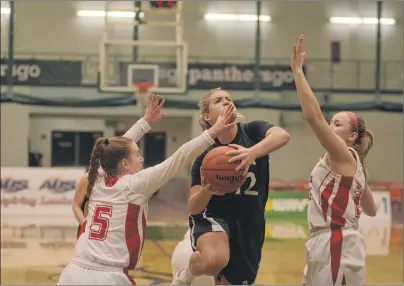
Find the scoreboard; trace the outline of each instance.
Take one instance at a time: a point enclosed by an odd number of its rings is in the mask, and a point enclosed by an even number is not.
[[[160,0],[156,1],[150,1],[150,4],[152,8],[161,8],[165,9],[176,8],[177,1],[165,0],[166,1]]]

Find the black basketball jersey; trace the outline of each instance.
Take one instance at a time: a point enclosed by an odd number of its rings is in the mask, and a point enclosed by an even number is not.
[[[242,187],[237,190],[233,193],[227,194],[223,196],[212,196],[205,210],[206,215],[214,217],[232,218],[243,217],[251,218],[260,217],[264,218],[264,211],[268,196],[270,174],[269,167],[269,155],[264,156],[256,159],[254,163],[249,168],[246,180]],[[274,126],[264,121],[254,121],[246,124],[237,124],[237,135],[231,144],[236,144],[247,148],[251,147],[261,141],[265,136],[266,131]],[[219,146],[224,146],[217,139],[215,144],[211,146],[200,156],[195,161],[192,168],[192,186],[197,185],[201,185],[200,170],[204,156],[212,149]]]

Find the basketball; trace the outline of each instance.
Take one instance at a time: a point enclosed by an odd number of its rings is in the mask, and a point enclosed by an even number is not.
[[[225,155],[225,153],[234,149],[230,147],[226,146],[222,146],[213,149],[207,153],[203,160],[201,170],[202,175],[210,186],[212,190],[221,192],[226,193],[230,193],[234,192],[243,185],[245,181],[245,177],[243,174],[243,170],[237,171],[235,170],[239,163],[240,162],[235,162],[229,163],[228,160],[232,157]]]

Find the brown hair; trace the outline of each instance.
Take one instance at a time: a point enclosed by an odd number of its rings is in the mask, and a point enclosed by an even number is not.
[[[132,140],[125,137],[113,137],[111,138],[98,138],[95,143],[91,156],[88,177],[87,195],[90,197],[95,182],[99,175],[99,168],[101,167],[105,173],[107,175],[115,177],[118,175],[118,164],[121,160],[130,157],[130,147],[132,143]]]
[[[358,153],[364,172],[366,180],[368,179],[368,172],[366,166],[366,158],[370,150],[373,145],[373,135],[371,131],[367,129],[366,123],[363,118],[360,117],[356,115],[357,121],[357,127],[353,124],[351,123],[352,127],[352,131],[358,133],[358,135],[353,147]]]
[[[210,91],[201,97],[198,106],[200,110],[200,116],[199,123],[202,129],[205,130],[209,129],[211,126],[208,122],[203,119],[203,115],[209,111],[210,97],[217,91],[226,91],[219,87],[217,88],[211,89]],[[244,117],[241,113],[237,113],[237,118],[239,121],[244,119]]]

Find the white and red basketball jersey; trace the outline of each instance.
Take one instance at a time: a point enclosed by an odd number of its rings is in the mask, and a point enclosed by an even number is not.
[[[148,202],[149,198],[179,170],[183,168],[215,142],[206,131],[199,136],[180,147],[173,155],[162,163],[150,168],[145,169],[133,175],[129,174],[117,178],[101,177],[96,181],[89,200],[87,216],[81,227],[72,262],[85,267],[104,270],[123,269],[134,269],[140,257],[145,237]]]
[[[333,173],[327,165],[323,155],[314,168],[310,176],[309,189],[308,220],[311,233],[332,226],[360,228],[358,222],[360,215],[360,199],[365,187],[365,177],[359,157],[355,149],[349,148],[356,158],[357,166],[355,175],[353,177],[340,175]]]

